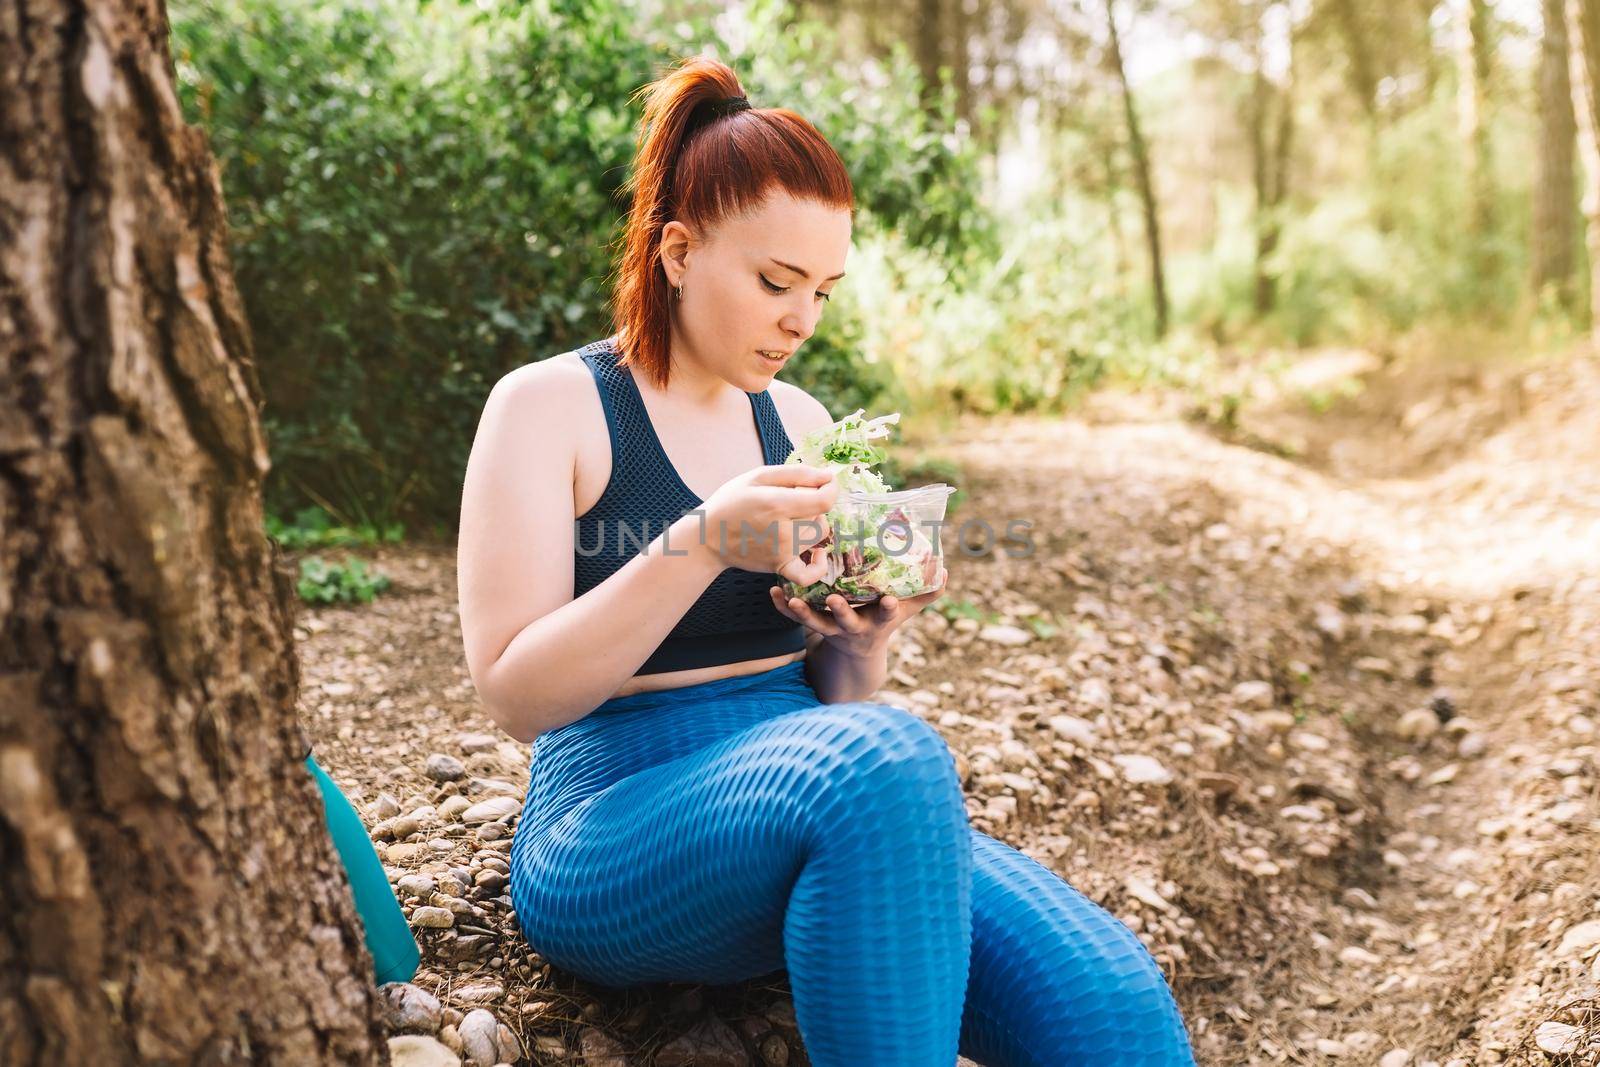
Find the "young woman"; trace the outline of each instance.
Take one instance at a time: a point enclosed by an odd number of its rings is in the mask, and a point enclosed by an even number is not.
[[[959,1052],[991,1067],[1193,1063],[1184,1026],[1158,966],[1126,927],[1035,861],[969,826],[952,755],[936,731],[912,713],[867,699],[882,685],[890,636],[940,592],[853,609],[837,597],[827,613],[783,597],[777,579],[816,580],[824,562],[807,556],[838,487],[829,472],[783,463],[795,439],[834,420],[808,393],[772,377],[814,331],[830,291],[843,275],[855,202],[841,158],[811,125],[788,109],[752,109],[728,66],[700,57],[679,64],[646,89],[631,211],[613,300],[615,335],[509,373],[489,395],[466,471],[459,548],[460,607],[469,670],[488,711],[511,736],[534,743],[530,786],[511,850],[511,897],[526,939],[549,962],[611,988],[663,981],[733,982],[788,969],[805,1046],[816,1067],[949,1067]],[[778,537],[738,537],[743,524]]]

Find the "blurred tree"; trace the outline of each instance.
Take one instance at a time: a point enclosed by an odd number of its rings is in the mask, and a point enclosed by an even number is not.
[[[1575,123],[1572,85],[1569,74],[1570,57],[1564,0],[1541,0],[1543,24],[1539,73],[1540,154],[1538,177],[1534,185],[1533,222],[1531,237],[1532,282],[1536,295],[1550,289],[1560,307],[1570,310],[1574,296],[1575,179],[1574,174]]]
[[[292,588],[263,531],[262,483],[269,465],[250,333],[231,272],[217,169],[203,135],[182,119],[161,0],[38,0],[0,15],[0,220],[0,249],[0,723],[0,886],[8,915],[0,930],[0,1064],[363,1064],[387,1062],[372,964],[343,869],[326,831],[322,797],[302,763],[308,745],[294,713],[299,672],[292,637]]]
[[[1253,75],[1247,111],[1255,202],[1254,309],[1259,316],[1269,314],[1276,305],[1276,280],[1271,262],[1280,238],[1294,127],[1293,94],[1295,28],[1290,24],[1284,33],[1286,54],[1283,84],[1276,83],[1268,70],[1267,45],[1267,22],[1271,18],[1293,19],[1288,4],[1268,3],[1255,20],[1252,44]]]
[[[1458,89],[1459,131],[1465,154],[1469,194],[1469,223],[1477,277],[1484,280],[1494,279],[1499,274],[1498,247],[1493,237],[1496,207],[1490,123],[1487,114],[1494,43],[1492,39],[1492,12],[1490,0],[1456,0],[1457,25]]]
[[[1127,140],[1142,207],[1151,278],[1155,331],[1157,338],[1165,335],[1169,321],[1169,305],[1162,254],[1159,207],[1151,173],[1150,155],[1141,131],[1136,103],[1128,80],[1117,24],[1114,0],[1106,0],[1104,8],[1108,42],[1107,59],[1120,87],[1126,125]]]
[[[1600,341],[1600,0],[1569,0],[1567,9],[1570,32],[1571,70],[1579,131],[1579,144],[1584,157],[1584,179],[1582,206],[1586,224],[1586,239],[1590,269],[1590,327],[1596,339]]]

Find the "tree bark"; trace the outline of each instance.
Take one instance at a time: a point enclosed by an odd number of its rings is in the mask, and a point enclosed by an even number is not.
[[[1499,258],[1495,250],[1493,235],[1495,216],[1492,152],[1488,124],[1485,120],[1493,44],[1490,38],[1491,8],[1488,0],[1457,0],[1459,21],[1458,56],[1459,85],[1458,98],[1459,127],[1466,158],[1470,223],[1477,279],[1486,286],[1492,284],[1498,273]]]
[[[259,419],[261,394],[241,302],[232,282],[217,169],[204,140],[180,115],[161,0],[10,0],[0,5],[0,626],[0,879],[8,919],[0,927],[0,1064],[362,1064],[387,1062],[370,961],[342,867],[327,836],[320,795],[301,761],[308,747],[294,711],[298,679],[289,584],[264,536],[260,486],[270,463]]]
[[[966,122],[971,130],[974,117],[971,80],[971,23],[966,7],[967,0],[949,0],[951,5],[952,25],[951,42],[953,71],[958,117]]]
[[[1345,45],[1345,51],[1349,61],[1347,75],[1350,90],[1361,106],[1366,144],[1368,179],[1371,186],[1374,224],[1380,232],[1391,232],[1394,224],[1388,201],[1387,181],[1381,148],[1382,125],[1378,103],[1378,77],[1370,39],[1355,0],[1332,0],[1332,11]]]
[[[915,13],[916,24],[914,28],[915,53],[922,78],[922,107],[931,113],[935,110],[941,91],[939,70],[943,61],[942,40],[942,0],[916,0]]]
[[[1578,142],[1584,165],[1581,206],[1584,217],[1590,279],[1590,326],[1592,339],[1600,343],[1600,0],[1568,0],[1568,13],[1571,60],[1570,67],[1578,132]]]
[[[1249,120],[1256,208],[1255,217],[1256,251],[1254,267],[1254,310],[1262,316],[1275,309],[1277,298],[1277,279],[1269,265],[1281,237],[1283,204],[1287,195],[1289,162],[1292,154],[1293,122],[1294,34],[1292,26],[1289,33],[1289,63],[1284,87],[1275,86],[1265,69],[1265,39],[1258,25],[1255,62]]]
[[[1564,0],[1542,0],[1544,27],[1542,38],[1539,91],[1540,121],[1540,149],[1539,176],[1534,188],[1532,247],[1532,284],[1536,295],[1552,290],[1561,308],[1570,309],[1574,298],[1575,179],[1574,174],[1575,125]]]
[[[1109,40],[1108,56],[1121,89],[1129,146],[1142,205],[1150,265],[1156,337],[1163,337],[1168,329],[1169,311],[1162,255],[1158,204],[1154,190],[1148,151],[1141,132],[1136,106],[1126,74],[1115,15],[1114,0],[1105,0],[1105,13]]]

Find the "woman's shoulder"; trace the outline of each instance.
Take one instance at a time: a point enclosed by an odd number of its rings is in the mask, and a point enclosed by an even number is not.
[[[483,418],[486,423],[507,423],[518,427],[517,436],[547,441],[555,438],[568,443],[587,441],[597,424],[600,436],[605,434],[604,414],[591,372],[574,350],[518,366],[507,372],[495,383],[486,399]]]
[[[523,364],[505,373],[493,387],[494,392],[526,402],[545,403],[573,399],[576,390],[586,387],[592,374],[576,349]]]

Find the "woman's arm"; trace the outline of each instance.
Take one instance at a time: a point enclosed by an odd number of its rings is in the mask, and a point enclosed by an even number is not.
[[[807,638],[808,650],[805,669],[808,681],[824,703],[843,703],[867,700],[881,688],[887,676],[888,640],[874,650],[852,651],[813,631]]]
[[[724,567],[713,549],[700,538],[699,517],[691,511],[603,582],[574,600],[574,470],[577,415],[590,402],[598,410],[599,401],[585,366],[546,361],[517,369],[497,383],[485,405],[469,459],[464,483],[458,552],[459,609],[470,674],[488,713],[510,735],[523,742],[583,717],[609,697],[639,668]],[[606,544],[616,549],[608,528]]]

